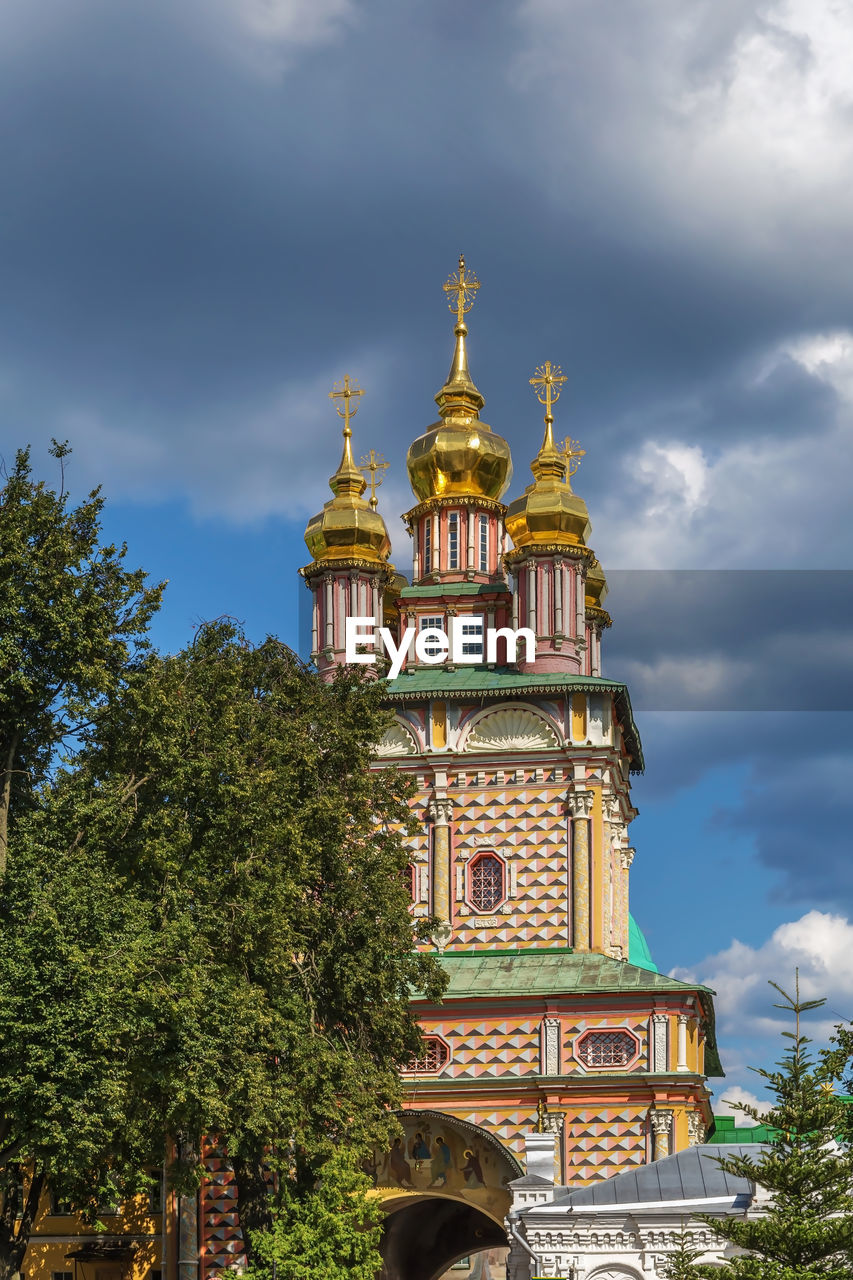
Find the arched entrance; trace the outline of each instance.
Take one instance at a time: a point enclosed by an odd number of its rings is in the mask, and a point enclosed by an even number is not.
[[[507,1244],[504,1220],[512,1198],[507,1184],[524,1173],[519,1163],[492,1134],[479,1127],[439,1111],[405,1111],[398,1116],[405,1132],[388,1151],[374,1155],[374,1174],[387,1214],[383,1244],[383,1280],[435,1280],[456,1260]]]

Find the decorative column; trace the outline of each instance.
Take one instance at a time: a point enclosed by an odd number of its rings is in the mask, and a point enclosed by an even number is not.
[[[561,1025],[558,1019],[546,1017],[543,1021],[540,1028],[540,1052],[541,1056],[540,1067],[541,1074],[547,1076],[558,1076],[561,1071],[560,1032]]]
[[[445,944],[450,934],[453,915],[452,910],[450,852],[450,823],[452,819],[452,800],[446,796],[432,799],[430,806],[430,815],[433,820],[432,903],[433,914],[439,918],[438,942],[443,936]]]
[[[672,1110],[651,1110],[650,1116],[654,1145],[653,1157],[655,1161],[665,1158],[671,1154],[671,1137],[673,1114]]]
[[[653,1014],[651,1024],[651,1039],[650,1070],[654,1073],[666,1073],[668,1069],[668,1017],[664,1014]]]
[[[677,1020],[678,1027],[677,1034],[677,1056],[676,1071],[681,1072],[685,1072],[689,1070],[687,1059],[688,1024],[690,1020],[689,1015],[683,1014],[679,1014]]]
[[[572,945],[574,952],[590,951],[590,851],[591,847],[590,834],[594,792],[585,790],[577,790],[570,793],[568,801],[573,817],[572,826]]]
[[[620,850],[620,859],[622,871],[622,877],[621,892],[622,900],[620,913],[623,931],[623,955],[630,960],[630,931],[629,908],[629,871],[635,855],[635,850],[629,847]]]
[[[705,1142],[706,1131],[700,1112],[693,1111],[688,1113],[687,1119],[688,1137],[688,1146],[693,1146],[700,1145]]]

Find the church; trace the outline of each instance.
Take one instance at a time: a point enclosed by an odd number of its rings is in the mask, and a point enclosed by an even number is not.
[[[466,318],[480,285],[462,260],[444,287],[456,319],[450,373],[436,396],[439,417],[409,447],[406,466],[415,502],[403,517],[412,545],[411,582],[389,563],[391,543],[376,500],[376,455],[356,465],[352,444],[353,389],[348,379],[333,393],[344,421],[344,455],[330,482],[333,496],[305,530],[312,562],[301,571],[312,596],[312,661],[326,679],[355,654],[348,646],[347,618],[385,629],[407,656],[398,674],[386,675],[378,636],[358,660],[375,660],[395,721],[378,746],[377,768],[392,763],[415,779],[419,836],[412,842],[411,911],[437,920],[432,939],[450,979],[440,1007],[415,999],[425,1050],[405,1078],[404,1133],[391,1152],[376,1154],[375,1175],[387,1207],[386,1269],[389,1280],[432,1280],[459,1258],[505,1242],[509,1216],[529,1177],[569,1189],[589,1186],[702,1144],[712,1122],[706,1078],[720,1074],[711,991],[657,973],[629,910],[629,882],[635,852],[630,842],[631,776],[643,770],[642,749],[626,685],[601,673],[607,627],[605,575],[592,547],[588,507],[572,485],[583,452],[572,439],[556,443],[554,410],[565,376],[548,361],[529,379],[544,411],[544,433],[529,483],[513,496],[510,446],[481,417],[486,402],[469,369]],[[530,1274],[522,1240],[512,1240],[510,1273]]]
[[[436,396],[439,418],[413,439],[406,458],[414,502],[402,517],[411,540],[411,576],[397,573],[376,492],[384,462],[372,451],[356,462],[352,429],[361,391],[347,378],[331,393],[343,423],[343,456],[329,483],[333,495],[305,529],[310,561],[300,572],[311,603],[311,660],[324,680],[346,662],[364,662],[381,682],[394,720],[376,749],[375,768],[397,767],[414,780],[410,881],[412,915],[432,922],[430,941],[449,977],[445,998],[437,1006],[412,993],[424,1050],[404,1075],[400,1138],[365,1164],[386,1210],[383,1280],[561,1276],[579,1280],[638,1280],[654,1274],[696,1205],[743,1213],[755,1191],[717,1175],[708,1078],[722,1075],[715,1038],[713,992],[659,973],[630,911],[632,776],[643,770],[642,748],[626,685],[604,671],[606,577],[593,549],[588,508],[574,487],[583,449],[555,435],[555,411],[565,376],[547,361],[529,379],[544,412],[544,431],[529,483],[514,487],[510,445],[481,418],[486,403],[469,370],[466,317],[481,286],[462,260],[444,287],[455,322],[451,370]],[[245,1264],[233,1177],[224,1153],[210,1146],[199,1195],[178,1197],[157,1183],[147,1203],[107,1212],[113,1236],[96,1236],[60,1204],[45,1205],[33,1230],[27,1274],[59,1280],[222,1280]],[[640,874],[654,874],[653,851],[640,850]],[[720,1255],[703,1227],[709,1258]]]

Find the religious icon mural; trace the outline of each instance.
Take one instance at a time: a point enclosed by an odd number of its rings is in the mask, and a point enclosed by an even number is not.
[[[511,1155],[490,1135],[474,1126],[439,1112],[404,1112],[399,1116],[404,1132],[402,1137],[396,1137],[387,1151],[375,1153],[365,1165],[378,1187],[404,1192],[449,1195],[469,1202],[502,1221],[509,1203],[508,1183],[521,1175],[521,1170]]]

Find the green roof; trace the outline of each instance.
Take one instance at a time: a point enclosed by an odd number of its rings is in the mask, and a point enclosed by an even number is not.
[[[646,970],[657,973],[658,969],[652,958],[645,936],[637,924],[633,916],[629,912],[629,960],[631,964]]]
[[[508,594],[510,589],[504,585],[462,582],[450,584],[433,584],[404,587],[398,594],[399,598],[436,598],[445,597]]]
[[[443,1000],[499,995],[526,996],[608,992],[705,991],[710,989],[682,982],[666,975],[596,953],[575,953],[568,949],[531,949],[515,951],[445,951],[439,959],[450,978]]]
[[[548,695],[562,696],[574,692],[612,692],[615,696],[616,708],[632,763],[631,772],[640,773],[644,767],[641,743],[633,717],[629,694],[624,683],[604,678],[566,673],[536,674],[523,674],[510,667],[487,667],[479,665],[452,667],[436,666],[407,669],[394,679],[385,681],[386,696],[393,701],[418,700],[428,696],[457,697],[504,697],[511,694]]]

